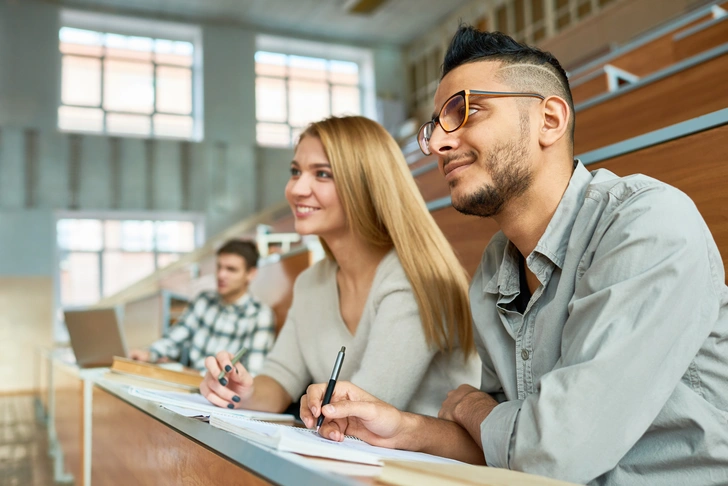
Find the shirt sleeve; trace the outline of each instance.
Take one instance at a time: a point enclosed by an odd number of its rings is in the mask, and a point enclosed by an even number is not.
[[[559,478],[583,484],[614,468],[649,428],[685,374],[716,321],[720,307],[716,266],[712,237],[693,203],[685,195],[670,187],[654,186],[634,193],[600,222],[595,235],[602,235],[592,250],[582,259],[562,338],[562,356],[555,369],[543,376],[537,392],[520,401],[503,402],[480,424],[484,453],[488,465]]]
[[[261,372],[266,356],[273,346],[275,339],[274,317],[272,309],[262,304],[256,317],[255,324],[250,336],[250,343],[249,350],[243,363],[247,370],[254,376]]]
[[[153,343],[150,347],[150,357],[153,362],[157,361],[163,357],[175,360],[179,359],[185,343],[189,341],[201,324],[200,321],[206,307],[206,299],[202,296],[200,296],[187,306],[187,307],[176,324],[168,328],[166,335]]]
[[[413,397],[420,387],[436,351],[427,344],[421,322],[418,304],[410,287],[386,292],[379,302],[359,368],[352,376],[351,382],[380,399],[400,409],[406,409]]]

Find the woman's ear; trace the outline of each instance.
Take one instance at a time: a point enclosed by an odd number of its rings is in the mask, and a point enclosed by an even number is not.
[[[570,136],[569,125],[572,115],[569,109],[569,105],[563,98],[556,96],[548,96],[542,103],[542,123],[540,128],[539,139],[540,145],[544,147],[550,147],[565,136]]]

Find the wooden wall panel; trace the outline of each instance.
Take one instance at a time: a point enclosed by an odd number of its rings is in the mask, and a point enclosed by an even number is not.
[[[100,388],[94,388],[93,398],[91,478],[93,486],[126,486],[132,484],[138,485],[173,486],[240,485],[261,486],[269,483],[238,465],[220,456]]]
[[[443,232],[455,251],[462,264],[468,273],[472,277],[479,263],[484,250],[492,237],[498,230],[496,223],[491,218],[485,219],[461,214],[451,206],[432,212],[432,216]]]
[[[49,277],[11,277],[5,276],[0,279],[0,393],[31,392],[38,385],[36,363],[32,357],[36,355],[38,347],[50,348],[53,341],[53,279]],[[19,362],[27,365],[19,366]]]
[[[609,160],[605,162],[588,166],[589,170],[604,167],[621,176],[637,173],[645,174],[677,187],[691,197],[709,226],[723,258],[724,267],[728,269],[728,164],[726,160],[726,147],[728,147],[728,125],[717,128]]]
[[[420,155],[419,159],[408,166],[412,170],[425,165],[429,164],[433,162],[437,162],[437,158],[433,155],[426,156],[422,153],[418,151],[418,155]]]
[[[279,332],[284,323],[292,301],[293,293],[293,286],[298,275],[311,265],[311,254],[308,250],[285,258],[274,263],[262,266],[258,270],[258,274],[251,284],[250,291],[263,302],[272,307],[276,317],[276,333]]]
[[[728,57],[728,53],[721,56],[646,86],[624,93],[598,105],[577,112],[576,117],[575,146],[575,155],[615,143],[709,113],[728,107]]]
[[[600,94],[605,93],[608,91],[607,75],[603,72],[594,78],[571,87],[573,103],[578,104]]]
[[[728,42],[728,17],[723,17],[714,24],[702,30],[696,32],[674,42],[674,54],[675,60],[682,60],[720,45],[724,43]]]
[[[438,167],[417,176],[415,180],[425,201],[428,202],[450,195],[449,187]]]

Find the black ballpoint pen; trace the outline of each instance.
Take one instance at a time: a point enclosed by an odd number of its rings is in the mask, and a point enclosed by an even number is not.
[[[342,346],[338,354],[325,394],[322,405],[322,407],[330,403],[331,397],[333,393],[340,371],[344,359],[345,353],[345,348],[346,347]],[[318,418],[316,430],[318,431],[323,422],[324,418],[322,411]]]

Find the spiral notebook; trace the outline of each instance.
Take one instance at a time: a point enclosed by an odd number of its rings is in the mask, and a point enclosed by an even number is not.
[[[382,466],[385,459],[393,459],[428,462],[462,464],[458,461],[422,453],[390,449],[374,446],[348,435],[342,442],[335,442],[321,437],[315,430],[301,428],[280,424],[270,423],[222,414],[213,413],[210,418],[210,425],[228,431],[245,439],[284,452],[291,452],[308,456],[328,458],[355,463]]]

